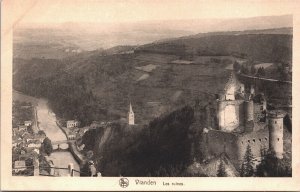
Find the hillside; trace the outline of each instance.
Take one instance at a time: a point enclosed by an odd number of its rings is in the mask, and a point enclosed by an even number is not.
[[[246,34],[235,32],[235,34],[228,34],[214,33],[202,35],[190,36],[186,38],[171,40],[164,42],[149,44],[140,47],[135,51],[139,52],[150,53],[177,54],[186,55],[193,55],[204,56],[211,55],[222,56],[235,55],[241,57],[250,58],[257,61],[264,62],[269,62],[292,61],[292,35],[286,34]]]
[[[212,36],[208,36],[197,38],[176,39],[169,42],[148,44],[138,47],[134,53],[118,54],[128,50],[132,50],[132,46],[122,46],[110,49],[110,53],[118,53],[113,55],[103,54],[103,50],[85,52],[63,59],[14,59],[13,80],[13,85],[15,89],[34,96],[42,96],[49,99],[55,112],[65,118],[78,118],[85,123],[89,123],[93,120],[103,120],[126,116],[130,100],[137,118],[137,123],[147,123],[155,117],[184,105],[193,103],[198,99],[205,101],[209,97],[213,98],[222,89],[230,71],[226,68],[233,63],[237,57],[244,57],[260,62],[286,61],[291,60],[292,36],[284,34],[254,34],[228,35],[228,31],[223,33],[226,35],[212,33]],[[273,30],[263,30],[263,33],[271,33]],[[189,64],[179,64],[183,62],[189,61]],[[283,32],[284,30],[274,30]]]

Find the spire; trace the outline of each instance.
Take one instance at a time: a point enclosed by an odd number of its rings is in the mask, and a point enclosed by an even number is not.
[[[128,124],[130,125],[134,125],[135,124],[134,121],[134,111],[133,113],[131,102],[130,103],[128,115]]]
[[[129,112],[130,112],[134,111],[132,109],[131,101],[130,103]]]

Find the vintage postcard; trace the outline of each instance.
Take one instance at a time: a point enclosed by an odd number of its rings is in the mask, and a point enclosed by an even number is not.
[[[1,190],[97,190],[115,190],[119,191],[136,190],[168,191],[207,190],[300,190],[299,129],[299,56],[299,1],[258,1],[218,0],[214,1],[194,0],[117,0],[113,1],[103,0],[1,0]]]

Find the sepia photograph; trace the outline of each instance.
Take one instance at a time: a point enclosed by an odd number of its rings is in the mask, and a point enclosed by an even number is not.
[[[299,143],[299,136],[295,134],[295,114],[293,119],[294,100],[293,75],[294,63],[295,45],[295,16],[292,10],[300,3],[296,1],[213,1],[209,3],[203,1],[163,0],[121,1],[44,0],[27,0],[21,1],[3,2],[15,12],[6,15],[13,16],[11,28],[1,28],[1,39],[10,36],[10,53],[2,48],[1,55],[9,56],[11,64],[1,62],[1,71],[9,71],[4,77],[10,79],[10,85],[1,80],[1,113],[6,112],[5,134],[1,123],[1,147],[1,153],[7,163],[6,172],[11,179],[24,179],[31,182],[57,178],[64,179],[89,179],[93,182],[111,178],[118,190],[126,190],[133,186],[165,186],[164,190],[189,189],[185,180],[208,178],[226,177],[266,178],[295,179],[299,168],[299,155],[297,160],[292,145],[293,138]],[[2,9],[1,20],[5,13]]]

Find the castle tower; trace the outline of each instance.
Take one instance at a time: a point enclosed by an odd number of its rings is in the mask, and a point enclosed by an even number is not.
[[[223,91],[225,96],[225,100],[235,100],[236,84],[236,79],[234,73],[231,73],[231,74],[226,84],[225,83],[224,91]]]
[[[245,132],[249,132],[253,131],[254,121],[254,105],[253,100],[249,99],[251,100],[247,100],[244,102],[245,108]]]
[[[134,117],[134,112],[133,112],[131,103],[130,103],[128,115],[128,124],[130,125],[134,125],[135,124]]]
[[[273,110],[268,113],[268,119],[269,137],[269,149],[274,153],[277,158],[282,159],[283,157],[283,119],[285,114],[281,111],[277,110]]]

